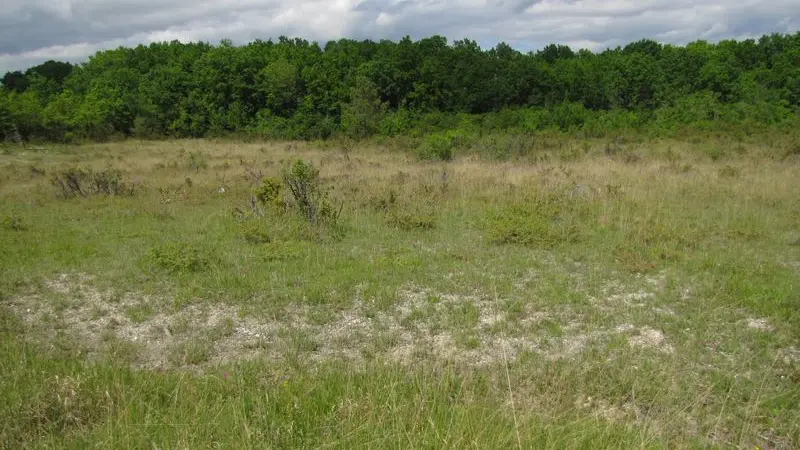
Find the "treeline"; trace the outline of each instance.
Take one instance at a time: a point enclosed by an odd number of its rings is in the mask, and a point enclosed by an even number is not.
[[[63,141],[133,136],[146,138],[219,136],[237,133],[284,139],[316,139],[341,134],[356,138],[378,135],[421,134],[467,126],[483,130],[500,129],[527,132],[550,129],[599,135],[633,128],[666,135],[690,129],[733,129],[744,134],[772,127],[797,127],[800,101],[800,32],[793,35],[772,34],[756,40],[709,42],[699,41],[680,47],[644,40],[598,53],[553,44],[537,52],[522,53],[503,43],[484,51],[472,40],[450,42],[439,36],[413,41],[331,41],[323,46],[300,39],[281,38],[276,42],[259,40],[246,45],[170,42],[99,52],[80,65],[51,61],[22,72],[11,72],[4,75],[0,100],[0,139],[16,135],[25,139]]]

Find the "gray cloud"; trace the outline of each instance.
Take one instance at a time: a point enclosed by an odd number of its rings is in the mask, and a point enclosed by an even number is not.
[[[729,38],[755,37],[772,32],[794,32],[800,28],[800,0],[720,0],[701,3],[683,0],[331,0],[4,0],[5,5],[0,11],[0,72],[25,68],[48,59],[82,61],[99,49],[169,40],[217,42],[226,37],[238,43],[287,35],[322,41],[344,37],[382,39],[397,39],[406,35],[417,38],[439,34],[451,39],[472,38],[487,47],[504,40],[520,50],[534,50],[552,42],[597,50],[647,37],[670,43],[682,44],[697,39],[717,40]]]

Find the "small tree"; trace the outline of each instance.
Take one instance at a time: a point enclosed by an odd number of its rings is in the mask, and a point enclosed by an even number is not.
[[[312,224],[316,224],[321,219],[333,222],[337,220],[341,212],[341,207],[338,212],[333,209],[328,199],[328,189],[323,186],[319,174],[319,170],[309,163],[302,160],[298,160],[284,170],[283,179],[285,185],[291,193],[296,207]]]
[[[373,82],[368,78],[364,76],[358,76],[350,93],[350,101],[342,106],[341,125],[343,132],[349,136],[356,139],[362,139],[371,135],[377,132],[381,121],[386,112],[386,104],[382,103],[379,96],[377,88]]]
[[[282,212],[292,207],[311,223],[316,224],[322,221],[332,223],[337,221],[341,213],[341,208],[337,211],[332,206],[328,197],[329,189],[324,186],[319,175],[319,170],[309,163],[302,160],[298,160],[284,168],[282,175],[282,182],[269,178],[263,180],[260,186],[254,189],[250,207],[259,214],[263,214],[265,207]],[[290,196],[283,195],[287,189]]]

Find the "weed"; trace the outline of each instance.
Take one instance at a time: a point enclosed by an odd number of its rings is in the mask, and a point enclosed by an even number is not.
[[[705,148],[704,149],[704,153],[713,161],[718,161],[726,156],[726,151],[722,147],[716,146],[710,146]]]
[[[30,165],[30,169],[31,177],[36,177],[45,176],[47,172],[46,169],[41,168],[34,165]]]
[[[369,207],[378,212],[387,212],[391,210],[397,203],[397,195],[394,190],[390,190],[387,194],[383,195],[379,195],[373,196],[368,199],[366,203]]]
[[[781,159],[785,160],[789,159],[793,157],[800,157],[800,144],[795,144],[786,149]]]
[[[639,247],[634,247],[630,245],[620,245],[615,249],[614,254],[615,259],[618,265],[625,270],[632,273],[646,273],[652,271],[657,267],[647,248],[643,249]]]

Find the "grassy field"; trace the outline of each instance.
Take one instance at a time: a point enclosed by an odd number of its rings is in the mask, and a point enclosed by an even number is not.
[[[2,448],[754,448],[800,448],[800,160],[795,149],[770,145],[677,141],[609,142],[561,139],[513,162],[486,161],[477,154],[446,162],[419,162],[407,153],[375,144],[341,150],[336,144],[187,141],[141,142],[38,148],[6,147],[0,157],[0,438]],[[272,196],[262,186],[280,190],[284,174],[300,158],[319,170],[321,211],[312,225],[287,189]],[[262,202],[252,195],[261,186]]]

